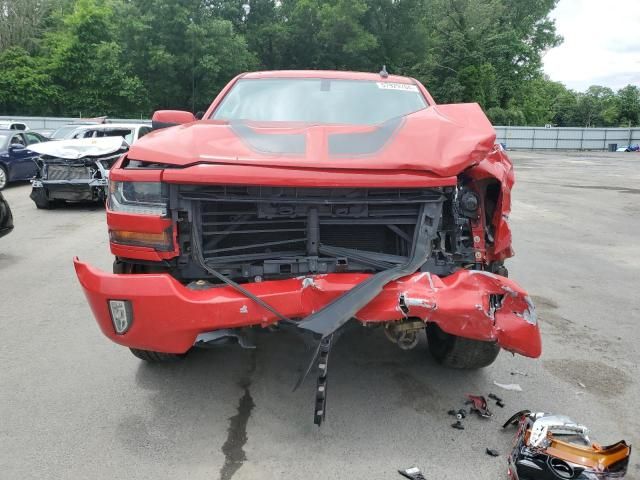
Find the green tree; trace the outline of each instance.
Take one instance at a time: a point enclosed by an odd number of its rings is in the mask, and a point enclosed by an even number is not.
[[[40,58],[31,56],[28,52],[20,47],[12,47],[0,53],[0,103],[0,111],[6,114],[39,115],[52,113],[49,107],[61,93],[53,84],[51,78],[45,71]]]
[[[618,121],[620,126],[636,126],[640,125],[640,89],[634,85],[629,85],[617,91],[617,94],[619,113]]]
[[[232,22],[217,16],[223,2],[214,2],[194,0],[136,0],[125,3],[121,0],[118,25],[119,37],[129,55],[133,70],[146,86],[152,108],[178,108],[198,110],[206,107],[221,88],[236,74],[257,67],[256,57],[249,51],[244,37],[236,32]]]
[[[60,104],[58,109],[60,113],[81,113],[86,116],[103,115],[137,115],[148,110],[148,103],[144,86],[140,79],[132,74],[124,52],[117,40],[117,33],[114,27],[114,4],[110,2],[99,2],[95,0],[77,0],[71,13],[63,17],[61,28],[46,35],[43,42],[44,57],[46,62],[45,68],[61,91]]]

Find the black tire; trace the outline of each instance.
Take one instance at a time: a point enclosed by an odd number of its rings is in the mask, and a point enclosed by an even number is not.
[[[489,366],[495,361],[500,351],[500,347],[496,343],[474,340],[449,334],[441,330],[437,324],[433,323],[427,323],[426,330],[429,352],[436,362],[448,368],[463,369],[477,369]]]
[[[4,167],[0,166],[0,171],[1,169],[0,175],[0,179],[2,179],[0,182],[0,191],[4,189],[9,182],[9,178],[7,170]]]
[[[130,348],[131,353],[136,357],[147,362],[160,363],[175,362],[183,359],[187,354],[178,354],[159,352]]]

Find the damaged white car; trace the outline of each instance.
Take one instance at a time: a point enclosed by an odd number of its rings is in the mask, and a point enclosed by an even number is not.
[[[93,138],[41,143],[33,146],[32,150],[40,155],[35,161],[38,168],[36,175],[32,181],[32,190],[30,197],[39,209],[50,209],[64,202],[98,201],[103,202],[107,195],[109,169],[121,155],[129,149],[129,144],[120,136]]]

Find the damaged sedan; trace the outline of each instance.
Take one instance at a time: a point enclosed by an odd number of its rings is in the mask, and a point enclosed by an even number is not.
[[[107,213],[111,252],[115,255],[114,273],[105,273],[75,258],[77,275],[101,330],[110,340],[130,348],[133,354],[146,361],[180,360],[193,346],[209,346],[232,341],[253,348],[247,329],[286,325],[312,341],[316,349],[299,383],[317,366],[314,422],[320,425],[326,412],[327,357],[347,321],[383,328],[388,338],[404,350],[418,346],[418,334],[426,329],[430,354],[442,365],[457,368],[482,368],[492,363],[502,349],[536,359],[541,353],[541,341],[533,304],[527,292],[507,276],[504,260],[513,255],[508,220],[514,176],[512,164],[496,141],[492,125],[477,104],[438,105],[422,84],[410,78],[386,74],[316,71],[251,72],[234,78],[220,93],[200,121],[187,111],[158,111],[154,115],[155,130],[131,147],[110,171]]]
[[[34,160],[37,166],[37,173],[31,181],[32,189],[30,196],[38,209],[48,209],[67,201],[79,202],[84,201],[104,201],[106,198],[108,175],[109,170],[115,162],[130,146],[119,136],[111,137],[79,139],[44,143],[33,146],[33,151],[39,154],[38,158]]]

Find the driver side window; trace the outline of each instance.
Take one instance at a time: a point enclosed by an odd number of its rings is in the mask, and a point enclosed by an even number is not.
[[[23,135],[14,135],[12,138],[10,143],[13,145],[16,144],[24,146],[26,146],[26,144],[22,136]]]

